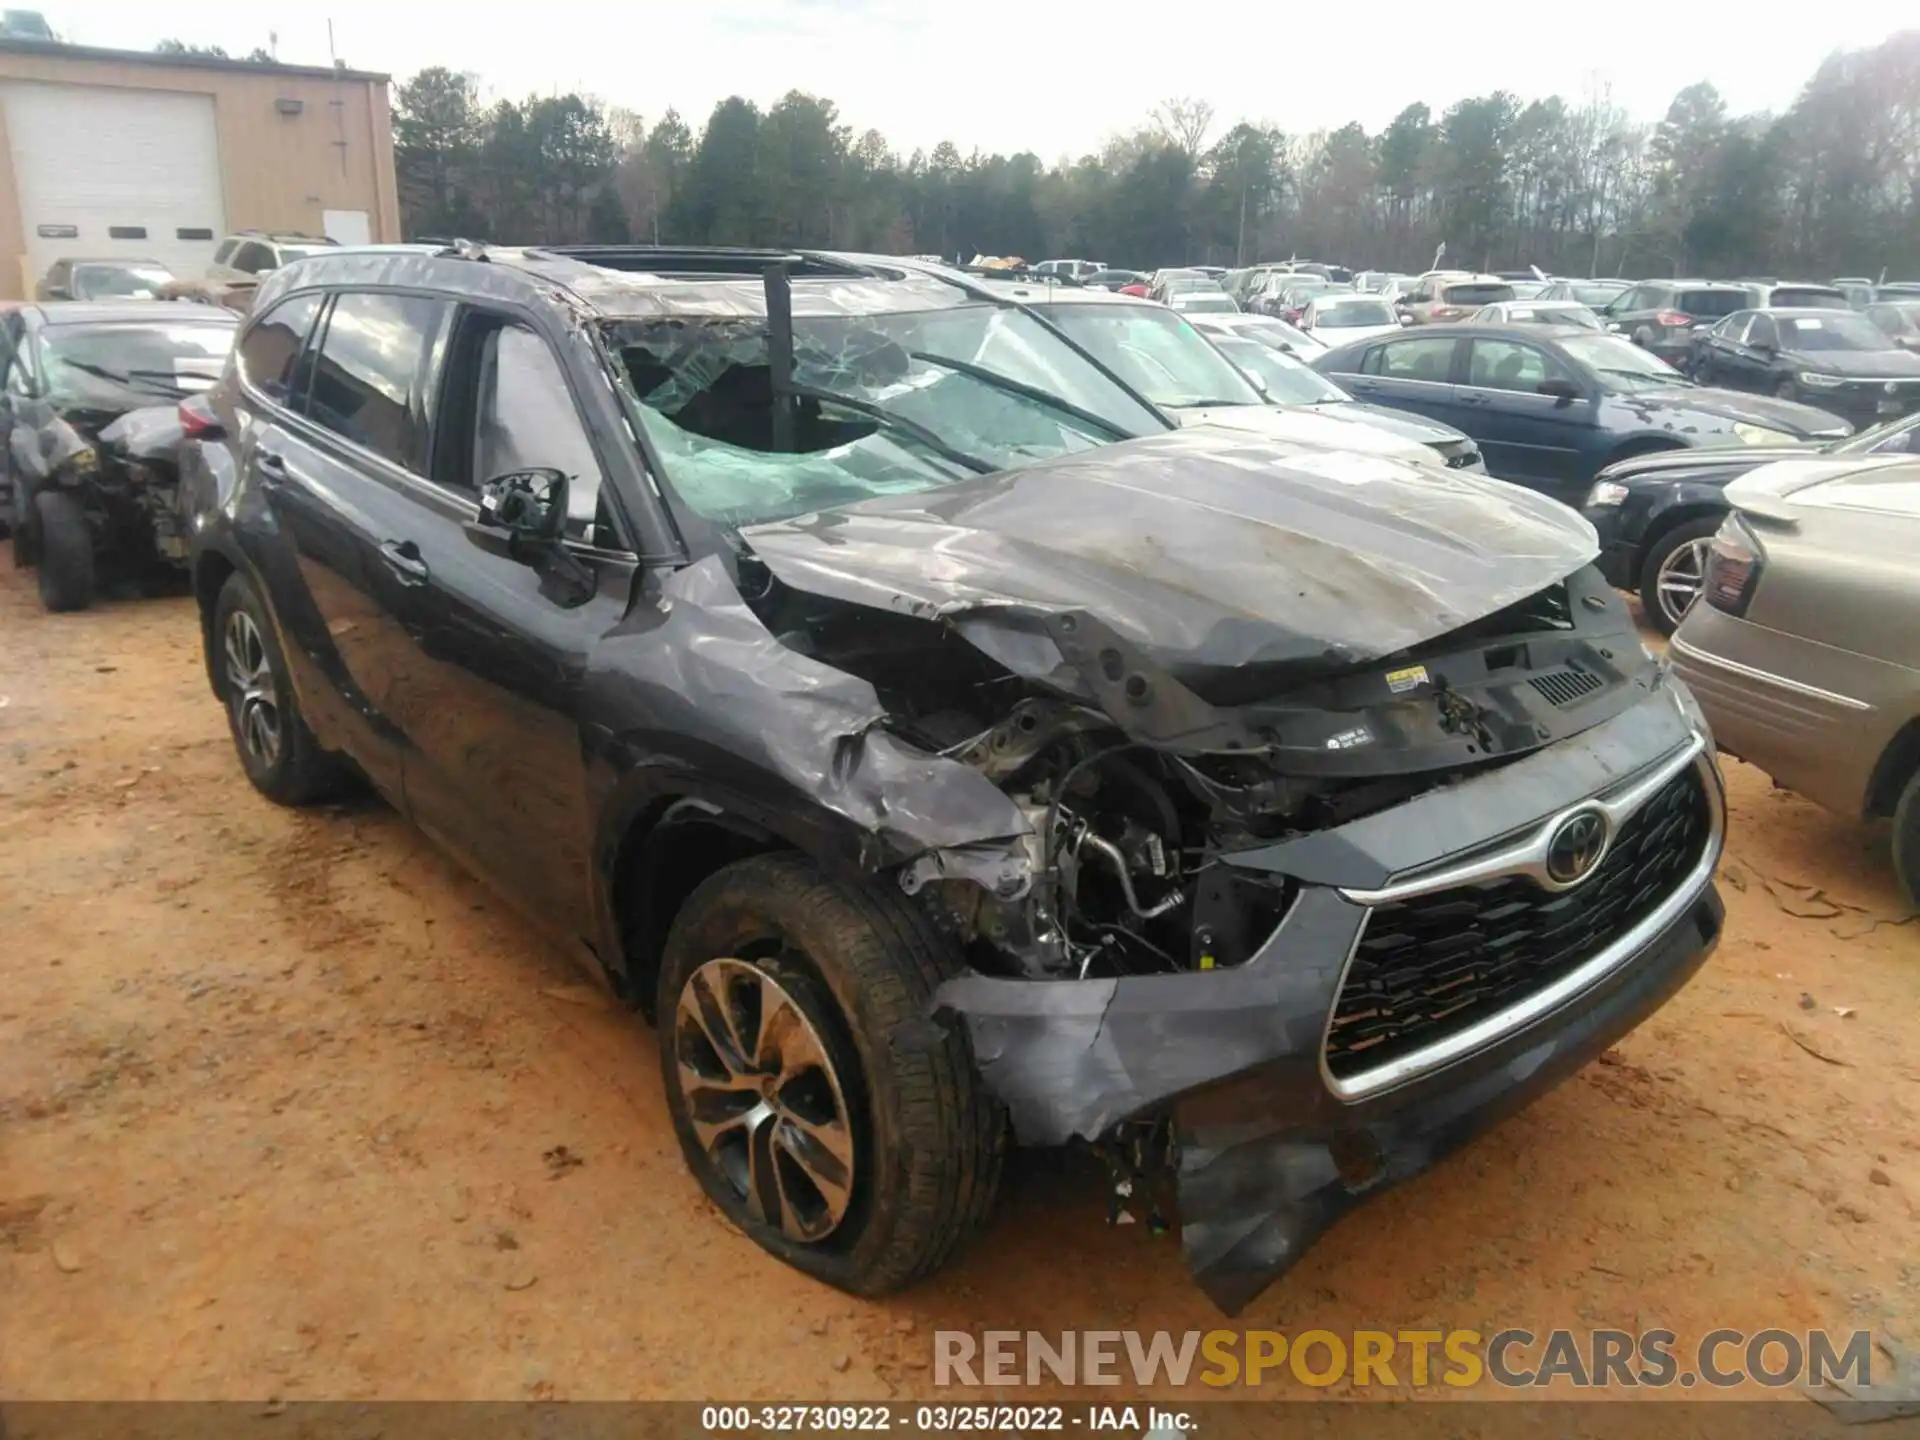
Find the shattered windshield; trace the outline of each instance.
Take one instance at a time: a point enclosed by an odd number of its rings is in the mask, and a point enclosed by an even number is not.
[[[784,518],[887,494],[912,492],[1168,429],[1167,422],[1090,363],[1041,320],[1011,307],[969,302],[930,310],[795,317],[792,434],[785,449],[776,433],[776,409],[764,318],[758,315],[618,321],[607,326],[608,342],[626,374],[642,425],[677,499],[707,519],[734,527]]]
[[[227,324],[187,323],[166,325],[50,326],[45,329],[45,371],[50,394],[58,403],[93,409],[130,409],[203,391],[219,377],[233,344],[235,327]]]
[[[1170,309],[1149,305],[1059,303],[1044,311],[1049,319],[1126,382],[1157,405],[1175,407],[1262,404],[1260,393],[1202,335]]]

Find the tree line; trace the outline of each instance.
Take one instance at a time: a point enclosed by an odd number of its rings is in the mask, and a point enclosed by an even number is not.
[[[1445,264],[1498,269],[1533,264],[1553,273],[1862,275],[1920,279],[1920,29],[1822,60],[1785,113],[1734,115],[1710,82],[1688,85],[1653,124],[1630,117],[1605,92],[1524,101],[1505,91],[1460,101],[1439,113],[1413,102],[1375,135],[1357,123],[1300,136],[1248,119],[1224,124],[1204,99],[1171,99],[1098,153],[1047,163],[1036,154],[964,154],[950,142],[902,156],[877,129],[855,134],[831,101],[795,89],[765,108],[737,95],[721,101],[697,132],[672,109],[653,120],[580,94],[485,102],[475,76],[431,67],[396,88],[395,149],[404,224],[409,235],[465,236],[507,243],[619,242],[802,246],[948,255],[1086,256],[1126,266],[1316,258],[1417,272],[1445,245]]]

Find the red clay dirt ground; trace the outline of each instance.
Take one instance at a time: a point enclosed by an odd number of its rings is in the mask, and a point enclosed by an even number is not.
[[[1045,1155],[1015,1165],[989,1230],[940,1277],[885,1303],[857,1302],[782,1267],[727,1227],[684,1172],[659,1094],[654,1039],[397,816],[374,802],[296,815],[259,800],[244,782],[204,677],[188,599],[112,603],[73,617],[41,614],[28,576],[0,570],[0,1347],[0,1394],[12,1398],[925,1398],[934,1329],[1211,1329],[1224,1323],[1186,1278],[1176,1238],[1102,1225],[1103,1190],[1087,1167]],[[1733,762],[1727,939],[1700,977],[1637,1033],[1532,1109],[1344,1222],[1235,1324],[1293,1329],[1667,1326],[1692,1339],[1717,1326],[1885,1330],[1920,1343],[1920,934],[1890,878],[1882,835],[1825,814]]]

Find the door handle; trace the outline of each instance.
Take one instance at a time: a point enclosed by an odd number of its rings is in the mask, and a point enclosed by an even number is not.
[[[288,477],[287,467],[283,456],[274,451],[259,449],[255,452],[255,466],[263,482],[269,487],[286,481]]]
[[[407,585],[414,586],[425,584],[429,576],[429,568],[414,542],[407,540],[387,540],[378,547],[384,563]]]

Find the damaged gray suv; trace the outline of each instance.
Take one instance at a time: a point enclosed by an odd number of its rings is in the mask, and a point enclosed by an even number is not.
[[[1642,647],[1578,514],[1499,481],[1203,426],[1181,429],[1040,315],[965,281],[859,257],[731,251],[458,249],[437,253],[340,252],[292,263],[266,281],[222,383],[185,407],[194,568],[209,676],[253,785],[282,804],[317,800],[357,773],[565,943],[658,1026],[665,1093],[688,1164],[714,1202],[768,1251],[837,1287],[877,1295],[934,1271],[988,1212],[1007,1146],[1091,1142],[1135,1206],[1164,1195],[1200,1285],[1234,1311],[1290,1266],[1336,1218],[1564,1079],[1680,988],[1717,940],[1723,798],[1709,734],[1689,696]]]

